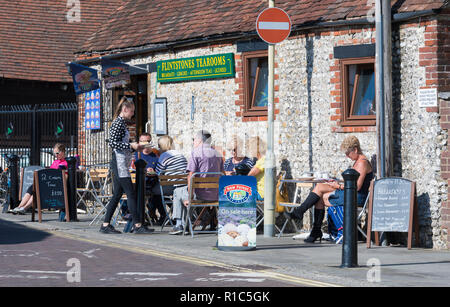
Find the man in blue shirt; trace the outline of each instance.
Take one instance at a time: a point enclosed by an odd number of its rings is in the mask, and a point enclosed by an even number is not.
[[[140,135],[139,140],[139,144],[142,145],[146,146],[141,153],[137,152],[134,153],[134,156],[135,160],[142,159],[146,161],[147,163],[147,171],[150,172],[154,172],[157,163],[160,155],[156,155],[157,151],[152,148],[149,146],[151,142],[151,135],[147,133],[144,133]],[[135,168],[134,166],[133,164],[133,168]]]

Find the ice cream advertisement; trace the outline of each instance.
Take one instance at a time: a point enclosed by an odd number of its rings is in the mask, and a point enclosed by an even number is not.
[[[98,77],[97,70],[77,64],[71,62],[70,67],[70,71],[72,75],[73,79],[74,86],[75,92],[77,95],[81,94],[95,90],[99,88],[99,81]]]
[[[250,250],[256,248],[256,179],[252,176],[221,176],[219,183],[219,197],[218,226],[218,250]]]
[[[101,128],[100,123],[100,89],[84,93],[85,103],[85,130],[95,130]]]

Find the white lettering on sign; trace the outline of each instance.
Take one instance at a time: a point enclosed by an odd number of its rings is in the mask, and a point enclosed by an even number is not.
[[[258,24],[258,28],[262,30],[288,30],[290,29],[289,24],[289,22],[259,22]]]
[[[437,107],[437,89],[435,88],[430,88],[426,89],[419,89],[418,92],[418,97],[419,107]]]

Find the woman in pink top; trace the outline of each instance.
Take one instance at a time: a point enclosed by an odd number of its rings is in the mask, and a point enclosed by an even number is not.
[[[67,162],[65,159],[65,146],[62,144],[58,143],[54,145],[53,152],[54,156],[55,154],[56,159],[52,164],[50,167],[50,168],[55,169],[67,169],[68,167]]]
[[[55,155],[56,159],[49,168],[56,169],[68,169],[67,161],[65,159],[65,148],[64,144],[56,143],[53,149],[53,154]],[[33,186],[30,186],[27,191],[18,207],[8,211],[9,213],[18,214],[24,214],[28,208],[32,206],[33,200],[32,190]]]

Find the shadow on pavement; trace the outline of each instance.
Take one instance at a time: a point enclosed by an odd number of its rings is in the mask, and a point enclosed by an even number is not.
[[[0,245],[6,245],[19,244],[33,242],[41,241],[52,235],[46,232],[34,229],[29,228],[13,222],[7,221],[0,219]]]

